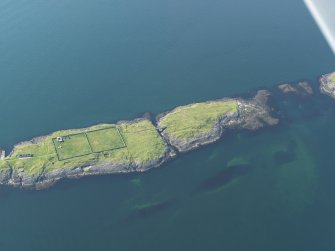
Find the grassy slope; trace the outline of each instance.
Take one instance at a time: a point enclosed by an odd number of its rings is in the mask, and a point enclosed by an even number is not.
[[[115,150],[108,151],[109,155],[104,155],[101,153],[95,153],[62,161],[58,161],[56,153],[52,142],[52,138],[60,136],[111,127],[113,125],[107,124],[94,126],[84,129],[57,131],[48,136],[36,144],[29,143],[18,146],[12,154],[7,157],[5,161],[0,161],[0,169],[5,168],[8,164],[15,169],[21,169],[30,174],[37,174],[44,170],[50,171],[55,169],[64,168],[69,168],[88,163],[94,164],[105,163],[119,163],[142,162],[153,160],[157,158],[163,154],[165,148],[163,140],[159,135],[150,121],[146,120],[142,120],[131,124],[125,124],[117,125],[127,145],[127,147]],[[30,153],[35,154],[33,158],[21,160],[16,157],[17,155],[23,153]]]
[[[120,148],[124,146],[124,143],[117,129],[113,127],[106,129],[102,130],[94,131],[87,133],[87,136],[93,152],[99,152],[117,148]]]
[[[229,112],[237,112],[238,108],[235,100],[226,100],[222,101],[219,101],[202,103],[198,103],[190,105],[179,107],[174,110],[166,115],[167,116],[162,117],[158,125],[163,128],[166,127],[165,131],[172,137],[176,139],[182,140],[186,140],[190,138],[195,137],[202,134],[210,132],[213,128],[218,119],[222,117]]]
[[[330,75],[329,80],[331,81],[330,85],[332,86],[330,87],[335,87],[335,73],[334,73]]]
[[[148,121],[143,122],[145,123],[125,124],[120,127],[120,131],[123,136],[129,152],[130,156],[134,162],[140,162],[153,160],[160,156],[164,153],[165,147],[164,142],[160,135],[157,132],[154,126]]]

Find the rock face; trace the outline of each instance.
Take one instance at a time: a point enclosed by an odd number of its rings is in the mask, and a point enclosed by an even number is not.
[[[327,95],[333,98],[335,98],[335,72],[332,73],[324,75],[320,78],[320,90],[322,93]]]
[[[278,89],[279,89],[284,93],[291,93],[299,95],[303,95],[303,96],[307,95],[311,95],[314,93],[312,88],[310,84],[308,82],[304,81],[303,81],[296,84],[284,84],[278,85]]]
[[[11,179],[12,169],[10,168],[4,168],[6,169],[2,169],[0,172],[0,184],[7,184],[10,179]]]

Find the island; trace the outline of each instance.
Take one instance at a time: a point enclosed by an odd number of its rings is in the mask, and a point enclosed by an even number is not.
[[[272,116],[272,109],[268,104],[270,92],[266,90],[259,90],[253,98],[226,98],[204,102],[200,102],[177,107],[172,110],[157,115],[155,119],[151,119],[151,115],[129,121],[122,121],[112,124],[102,124],[80,129],[65,130],[57,131],[46,136],[37,137],[29,141],[22,142],[14,146],[10,154],[6,156],[4,149],[0,148],[0,184],[24,188],[37,189],[47,188],[59,181],[66,178],[79,178],[84,176],[120,173],[143,172],[161,165],[181,154],[214,142],[222,138],[228,130],[256,130],[263,127],[277,125],[279,120]],[[305,96],[313,95],[313,90],[309,82],[303,81],[296,84],[281,84],[276,87],[283,93]],[[335,71],[321,76],[320,81],[320,92],[335,98]]]
[[[328,95],[333,98],[335,98],[335,72],[331,72],[333,73],[326,74],[321,77],[320,82],[320,89],[322,93]]]
[[[270,92],[261,89],[252,99],[234,98],[227,98],[205,102],[196,103],[178,107],[170,111],[160,114],[153,120],[145,117],[129,121],[120,121],[114,124],[102,124],[80,129],[58,131],[46,136],[42,136],[16,145],[8,156],[3,156],[0,160],[0,184],[33,189],[41,189],[49,187],[58,181],[67,178],[77,178],[90,175],[97,175],[117,173],[144,172],[152,168],[157,167],[183,153],[218,140],[224,135],[225,131],[233,129],[242,129],[255,130],[268,125],[276,125],[279,120],[271,116],[271,108],[267,105]]]

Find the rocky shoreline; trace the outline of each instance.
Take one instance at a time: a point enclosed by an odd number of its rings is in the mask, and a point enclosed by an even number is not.
[[[144,172],[148,170],[159,166],[176,157],[180,153],[192,150],[219,140],[227,129],[242,129],[255,130],[268,125],[272,126],[278,124],[278,119],[271,117],[271,109],[267,103],[270,92],[263,90],[257,92],[256,96],[250,100],[239,98],[229,100],[236,100],[239,111],[227,114],[216,122],[214,128],[208,133],[184,142],[173,141],[169,137],[159,125],[160,118],[169,112],[157,116],[157,121],[152,121],[156,129],[164,141],[165,149],[163,154],[157,158],[153,160],[145,162],[135,162],[131,161],[122,163],[108,163],[96,164],[94,159],[83,164],[74,166],[68,168],[64,168],[48,171],[43,170],[39,173],[34,175],[29,175],[24,169],[9,167],[0,169],[0,184],[30,189],[46,189],[62,179],[71,179],[94,175],[99,175],[121,173]],[[31,140],[17,144],[12,152],[19,146],[23,144],[29,144],[39,142],[48,136],[37,137]],[[121,121],[116,124],[125,123],[132,123],[139,120],[148,120],[145,118],[132,121]]]
[[[87,176],[122,173],[143,172],[161,165],[171,158],[175,156],[174,150],[165,143],[165,150],[163,155],[153,161],[145,162],[111,163],[106,163],[96,164],[93,158],[91,162],[87,162],[82,165],[76,165],[76,166],[48,171],[43,171],[35,175],[29,175],[23,169],[9,168],[0,170],[0,185],[8,185],[21,188],[39,190],[48,188],[63,179],[76,179]],[[10,153],[13,154],[15,149],[23,145],[35,144],[48,137],[50,135],[36,137],[28,141],[21,142],[15,145]],[[120,121],[116,124],[132,124],[147,119],[141,118],[130,121]]]
[[[166,148],[168,149],[165,154],[158,159],[154,161],[144,163],[126,164],[103,164],[91,165],[89,164],[81,166],[77,166],[70,168],[59,169],[49,172],[44,172],[37,176],[32,176],[28,175],[24,172],[20,173],[10,170],[5,177],[0,173],[0,184],[7,185],[11,185],[15,187],[19,187],[29,189],[35,189],[39,190],[48,188],[56,183],[61,180],[66,179],[76,179],[87,176],[99,175],[128,173],[137,172],[144,172],[150,169],[160,166],[170,158],[171,148]]]
[[[320,90],[322,93],[327,95],[333,98],[335,98],[335,72],[327,74],[326,74],[321,77],[320,82]]]
[[[24,168],[10,165],[6,162],[9,158],[3,158],[0,163],[0,184],[29,189],[46,189],[62,179],[73,179],[93,175],[99,175],[121,173],[144,172],[153,168],[158,167],[170,160],[185,152],[191,151],[205,145],[215,142],[224,136],[227,130],[235,129],[255,130],[267,126],[273,126],[278,124],[279,120],[271,116],[272,110],[268,103],[270,92],[266,90],[259,90],[255,96],[251,99],[237,98],[226,98],[218,100],[207,101],[201,104],[211,104],[217,102],[231,102],[236,103],[237,109],[228,112],[216,119],[214,124],[208,132],[198,134],[186,139],[179,139],[172,136],[161,123],[162,118],[175,112],[179,107],[172,110],[157,115],[155,119],[152,119],[146,115],[142,118],[136,119],[132,121],[120,121],[115,125],[122,126],[126,126],[145,121],[151,124],[156,133],[163,143],[164,150],[159,156],[147,161],[129,160],[119,162],[103,163],[99,162],[94,156],[80,164],[72,165],[68,164],[63,168],[49,170],[45,167],[37,173],[30,175]],[[313,90],[311,86],[308,82],[304,81],[297,84],[282,84],[277,86],[280,91],[285,94],[293,94],[303,96],[313,95]],[[323,75],[320,79],[320,91],[329,96],[335,98],[335,72]],[[37,144],[48,139],[49,135],[35,138],[29,141],[22,142],[14,146],[13,150],[9,156],[14,155],[16,149],[26,145]]]

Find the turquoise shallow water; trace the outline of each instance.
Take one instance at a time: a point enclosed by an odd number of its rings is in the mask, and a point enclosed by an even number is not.
[[[137,117],[147,111],[158,113],[182,104],[240,94],[263,87],[270,87],[278,82],[294,81],[304,78],[311,80],[315,86],[318,75],[335,70],[335,59],[304,5],[301,1],[248,1],[244,0],[224,1],[149,1],[79,1],[75,0],[17,1],[3,0],[0,4],[0,79],[2,112],[0,127],[0,144],[8,150],[17,142],[64,128],[82,127],[101,122],[109,122]],[[254,133],[243,132],[230,134],[218,143],[182,156],[158,169],[142,174],[95,177],[62,182],[46,191],[25,191],[4,187],[0,191],[0,250],[243,250],[335,250],[334,181],[335,173],[331,157],[334,147],[332,132],[334,122],[335,102],[324,96],[317,95],[312,99],[285,98],[276,92],[274,104],[283,122],[280,126]],[[227,181],[221,179],[220,174],[232,163],[245,163],[249,171],[239,173]]]

